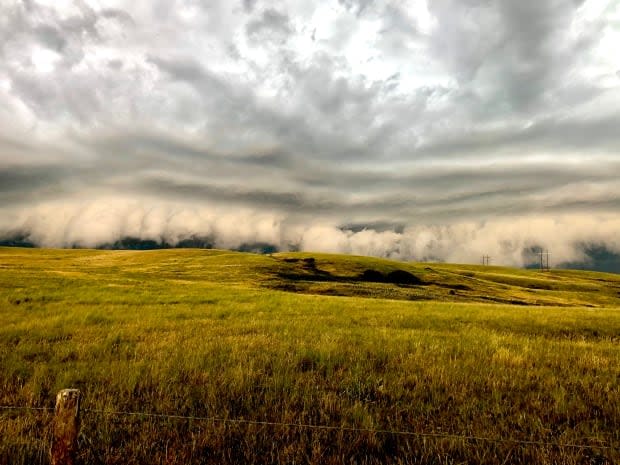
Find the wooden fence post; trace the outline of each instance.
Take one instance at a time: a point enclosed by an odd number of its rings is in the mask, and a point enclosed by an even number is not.
[[[53,424],[53,428],[52,443],[50,452],[51,458],[51,465],[74,465],[76,460],[77,450],[77,442],[79,430],[80,417],[79,413],[81,392],[77,389],[64,389],[59,391],[56,397],[55,414]]]

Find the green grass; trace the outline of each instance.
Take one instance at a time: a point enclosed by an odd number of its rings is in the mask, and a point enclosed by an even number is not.
[[[580,271],[534,271],[460,265],[398,263],[379,259],[318,254],[277,254],[270,256],[201,250],[170,250],[150,252],[0,249],[0,404],[52,408],[56,391],[73,386],[83,391],[82,462],[87,463],[135,464],[236,463],[540,463],[619,464],[620,450],[599,449],[597,444],[620,446],[620,276]],[[0,411],[0,463],[47,463],[50,414],[39,411]],[[146,412],[180,415],[527,440],[587,444],[594,447],[584,449],[360,432],[320,430],[265,425],[109,415],[91,410]],[[363,274],[369,269],[386,277],[395,270],[407,271],[420,280],[417,285],[368,281]]]

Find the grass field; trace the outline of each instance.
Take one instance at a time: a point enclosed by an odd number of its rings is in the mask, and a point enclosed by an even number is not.
[[[314,254],[255,255],[212,250],[108,251],[0,248],[0,406],[53,407],[57,390],[74,386],[84,393],[81,445],[81,463],[129,464],[258,463],[591,464],[620,464],[620,276],[592,272],[557,270],[545,273],[496,267],[401,263],[369,258]],[[48,464],[49,411],[0,410],[0,464]],[[344,427],[334,430],[248,423],[116,415],[118,411]],[[589,445],[585,448],[511,442],[510,440]],[[433,436],[391,434],[374,430],[437,434]],[[495,439],[499,442],[443,436],[450,434]]]

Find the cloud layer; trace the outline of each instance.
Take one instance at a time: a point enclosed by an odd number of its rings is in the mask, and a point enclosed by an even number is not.
[[[341,251],[414,259],[428,258],[476,262],[483,253],[494,256],[497,263],[523,264],[523,249],[547,245],[559,261],[578,261],[582,244],[596,243],[618,252],[620,192],[620,56],[615,51],[620,39],[620,2],[593,0],[462,1],[458,0],[346,0],[322,2],[244,0],[236,2],[215,1],[126,2],[64,1],[9,0],[0,6],[0,237],[21,233],[38,244],[50,246],[95,246],[129,236],[174,242],[187,237],[212,237],[220,247],[233,247],[254,241],[313,250]]]

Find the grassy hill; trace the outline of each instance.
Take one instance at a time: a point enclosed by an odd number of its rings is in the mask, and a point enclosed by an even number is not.
[[[371,258],[317,254],[276,254],[272,256],[205,250],[111,251],[0,248],[0,405],[52,407],[56,390],[77,386],[84,394],[82,457],[83,463],[538,463],[619,463],[620,455],[620,275],[556,269],[550,272],[464,265],[403,263]],[[50,414],[43,411],[0,410],[0,463],[46,463]],[[307,429],[275,425],[117,415],[116,411],[143,412],[237,420],[338,426],[339,430]],[[509,440],[570,444],[586,444],[586,448],[516,443]],[[373,430],[406,431],[420,436],[378,433]]]
[[[405,263],[376,258],[344,255],[297,253],[284,253],[262,255],[216,250],[175,249],[151,251],[113,251],[28,249],[0,248],[0,270],[12,270],[7,287],[15,287],[15,278],[28,280],[45,278],[45,282],[60,285],[66,280],[76,283],[88,282],[95,278],[102,283],[130,286],[144,281],[167,282],[178,284],[206,285],[210,283],[254,289],[270,289],[309,294],[365,297],[402,300],[436,300],[454,302],[493,302],[519,305],[596,306],[620,305],[620,275],[586,271],[554,270],[548,272],[492,266],[460,265],[437,263]]]

